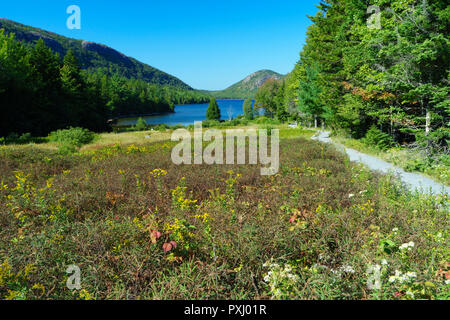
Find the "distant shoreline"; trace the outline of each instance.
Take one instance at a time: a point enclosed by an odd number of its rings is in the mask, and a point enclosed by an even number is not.
[[[136,114],[132,115],[118,116],[110,119],[109,121],[114,120],[126,119],[131,118],[147,117],[154,116],[158,116],[167,114],[176,113],[175,111],[166,111],[168,112],[163,112],[144,114]],[[182,106],[195,105],[208,104],[208,102],[204,102],[206,103],[197,103],[179,104],[174,105],[176,106]],[[217,101],[245,101],[245,99],[217,99]]]
[[[113,122],[116,120],[132,118],[147,117],[154,116],[158,116],[168,114],[175,113],[175,111],[165,111],[167,112],[162,112],[143,114],[138,114],[119,116],[113,117],[108,120],[108,122]]]
[[[122,126],[131,126],[134,124],[125,124],[123,123],[134,122],[139,118],[143,118],[160,117],[165,118],[166,115],[171,118],[173,114],[179,114],[175,111],[177,107],[183,107],[183,111],[179,110],[182,114],[187,112],[189,113],[192,106],[192,110],[194,113],[198,112],[196,106],[200,106],[205,109],[204,111],[206,114],[206,106],[208,105],[207,101],[202,103],[195,103],[179,104],[175,105],[175,110],[168,112],[160,112],[137,114],[123,115],[112,118],[107,122],[111,125],[115,127]],[[222,104],[224,115],[226,110],[228,110],[228,104],[234,105],[235,103],[239,104],[238,109],[240,110],[237,112],[233,112],[236,114],[241,114],[241,104],[246,100],[242,99],[218,99],[219,104],[221,102],[226,105],[224,107]],[[202,114],[198,117],[203,117],[203,111]],[[166,123],[164,120],[160,124]],[[234,107],[236,111],[236,106]]]

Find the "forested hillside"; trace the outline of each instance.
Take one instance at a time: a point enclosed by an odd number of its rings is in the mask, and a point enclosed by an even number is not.
[[[97,131],[108,130],[107,122],[110,117],[129,114],[169,112],[173,110],[175,104],[208,101],[208,96],[195,91],[175,87],[150,84],[143,80],[129,79],[114,73],[111,77],[110,73],[100,70],[89,72],[82,70],[74,51],[69,50],[62,61],[58,53],[54,54],[50,48],[46,46],[43,39],[39,39],[35,46],[29,47],[14,38],[14,34],[7,35],[0,29],[0,137],[15,134],[29,133],[35,136],[43,136],[54,130],[72,126],[78,126]]]
[[[25,25],[6,19],[0,18],[0,29],[4,29],[6,34],[15,33],[16,39],[22,42],[28,48],[34,46],[39,39],[43,39],[45,43],[54,53],[58,53],[63,58],[70,49],[77,58],[82,69],[91,72],[100,71],[111,76],[117,75],[131,79],[139,79],[153,84],[168,85],[188,90],[193,90],[190,86],[175,77],[125,55],[105,45],[99,44],[92,42],[73,39],[40,29]]]
[[[316,15],[310,18],[313,23],[308,29],[306,44],[300,54],[300,59],[293,70],[283,82],[268,82],[258,91],[257,106],[266,107],[269,113],[279,118],[293,118],[308,123],[324,123],[337,131],[341,130],[355,138],[374,136],[390,145],[406,143],[426,149],[429,155],[436,151],[448,152],[450,111],[449,92],[449,32],[450,10],[447,1],[397,0],[392,1],[374,0],[369,4],[380,7],[379,15],[376,7],[369,8],[367,1],[355,0],[330,0],[321,2]]]

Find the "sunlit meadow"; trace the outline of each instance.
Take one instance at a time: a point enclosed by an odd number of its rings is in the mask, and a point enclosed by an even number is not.
[[[131,133],[121,141],[106,143],[104,137],[71,154],[63,154],[54,149],[37,146],[16,147],[10,146],[0,147],[0,299],[449,299],[449,216],[447,196],[429,196],[409,192],[392,177],[373,173],[361,166],[351,163],[331,146],[308,140],[311,132],[298,129],[281,129],[280,171],[274,176],[261,176],[259,165],[173,165],[170,152],[175,143],[168,141],[148,141],[144,138],[133,138]],[[78,265],[81,271],[81,290],[67,289],[67,265]]]

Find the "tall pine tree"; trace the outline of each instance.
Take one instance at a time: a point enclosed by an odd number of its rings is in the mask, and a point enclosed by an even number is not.
[[[207,120],[220,120],[221,116],[220,108],[219,107],[215,98],[213,98],[215,97],[211,98],[209,105],[207,109],[206,116]]]

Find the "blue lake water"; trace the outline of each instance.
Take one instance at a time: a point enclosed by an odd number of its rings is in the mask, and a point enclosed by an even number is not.
[[[194,124],[195,121],[202,121],[206,120],[206,111],[208,107],[208,104],[192,104],[188,105],[175,105],[175,113],[171,113],[155,116],[141,117],[150,125],[160,124],[175,125],[187,125]],[[244,100],[217,100],[221,113],[221,120],[228,120],[236,118],[238,116],[243,114],[243,106]],[[118,125],[122,125],[126,126],[135,124],[138,118],[124,118],[118,120]]]

